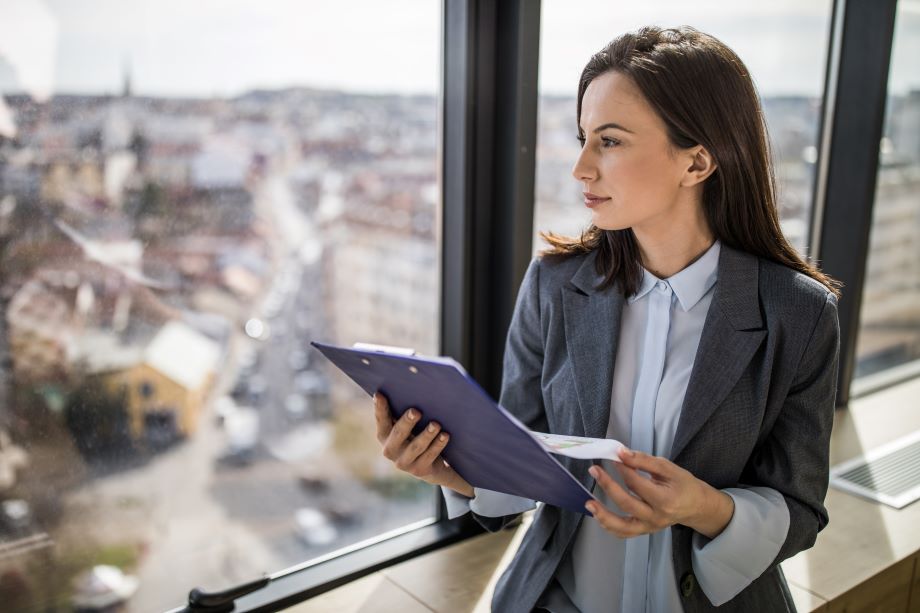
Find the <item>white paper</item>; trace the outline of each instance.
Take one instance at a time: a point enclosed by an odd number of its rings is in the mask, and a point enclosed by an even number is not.
[[[613,439],[605,439],[560,435],[546,433],[530,432],[543,447],[548,452],[569,457],[581,459],[606,459],[619,462],[619,450],[625,448],[623,444]]]

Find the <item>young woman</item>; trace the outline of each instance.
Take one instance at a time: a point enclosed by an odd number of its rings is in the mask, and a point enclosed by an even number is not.
[[[588,61],[578,86],[577,129],[582,148],[573,170],[593,219],[590,227],[578,240],[545,234],[551,248],[530,264],[521,287],[507,339],[500,403],[534,430],[619,440],[629,446],[617,462],[561,461],[600,501],[587,503],[590,517],[542,504],[517,554],[496,587],[492,607],[499,612],[702,611],[794,611],[794,605],[778,564],[811,545],[829,519],[823,504],[828,481],[828,449],[834,403],[839,339],[835,284],[797,254],[783,236],[779,224],[770,154],[758,96],[743,62],[719,40],[690,28],[648,28],[618,37]],[[489,530],[500,529],[534,502],[473,487],[438,458],[450,438],[434,423],[418,438],[407,435],[422,415],[414,409],[393,423],[384,398],[376,395],[378,435],[384,455],[405,471],[443,487],[451,517],[470,511]]]

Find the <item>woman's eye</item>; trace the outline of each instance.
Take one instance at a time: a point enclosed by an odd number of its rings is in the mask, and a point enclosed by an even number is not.
[[[612,148],[621,144],[621,142],[613,138],[607,137],[601,137],[602,147],[605,148]],[[586,137],[580,134],[576,136],[576,139],[583,148],[586,143]]]

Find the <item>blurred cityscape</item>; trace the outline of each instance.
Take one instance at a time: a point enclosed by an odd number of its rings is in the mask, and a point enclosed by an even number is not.
[[[0,599],[4,611],[41,611],[95,608],[118,596],[132,612],[160,610],[181,604],[192,586],[219,590],[434,515],[433,489],[392,469],[374,437],[371,401],[353,383],[333,374],[309,342],[398,344],[437,354],[437,118],[435,97],[364,96],[312,90],[257,91],[232,99],[186,100],[134,97],[128,79],[122,96],[56,96],[41,105],[26,96],[6,96],[18,133],[0,141],[0,369]]]
[[[431,487],[396,473],[378,451],[368,397],[326,365],[310,340],[347,344],[359,341],[412,347],[421,353],[437,355],[440,269],[437,97],[365,95],[307,89],[255,91],[228,100],[134,97],[128,77],[121,96],[55,96],[42,104],[25,95],[4,96],[16,124],[16,135],[0,138],[0,506],[0,599],[6,612],[105,608],[119,602],[129,611],[152,611],[180,605],[190,587],[224,588],[432,516],[436,499]],[[868,371],[920,357],[920,92],[892,100],[879,184],[860,345],[862,363]],[[820,101],[802,96],[763,100],[775,151],[784,231],[801,250],[807,243]],[[576,154],[573,98],[542,97],[540,111],[535,230],[578,232],[587,219],[570,169]]]

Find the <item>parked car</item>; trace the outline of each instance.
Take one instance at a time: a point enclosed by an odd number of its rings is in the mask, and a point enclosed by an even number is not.
[[[235,401],[242,404],[258,405],[267,389],[267,382],[264,376],[258,373],[252,374],[241,373],[236,380],[229,396]]]
[[[125,574],[118,567],[107,565],[96,565],[77,576],[74,582],[74,591],[72,597],[72,605],[76,611],[98,611],[107,610],[128,600],[137,590],[139,586],[139,580],[135,577]]]
[[[332,500],[324,506],[324,511],[331,520],[338,524],[352,524],[358,521],[360,514],[360,507],[352,503],[341,500]]]
[[[330,483],[328,478],[323,474],[316,470],[308,468],[303,468],[296,477],[300,486],[312,494],[322,493],[328,491]]]
[[[310,405],[309,400],[302,395],[297,393],[292,393],[287,395],[284,402],[285,410],[291,418],[299,419],[305,416],[309,413]]]
[[[233,399],[228,396],[221,396],[214,402],[214,411],[216,423],[219,425],[223,424],[228,416],[237,410],[237,406]]]
[[[4,532],[15,533],[20,533],[28,530],[32,522],[32,516],[30,506],[25,500],[19,499],[8,499],[0,503],[0,527]]]
[[[298,535],[307,545],[314,546],[320,546],[327,545],[335,541],[338,536],[338,531],[329,519],[322,511],[312,508],[301,508],[295,512],[295,519],[297,526]]]
[[[235,410],[225,416],[223,423],[226,436],[226,445],[223,452],[217,458],[218,463],[233,466],[244,466],[250,464],[255,458],[258,443],[259,421],[258,413],[250,407],[237,407]]]
[[[252,464],[256,457],[255,447],[246,447],[244,448],[226,448],[217,458],[218,464],[233,467],[243,467]]]

